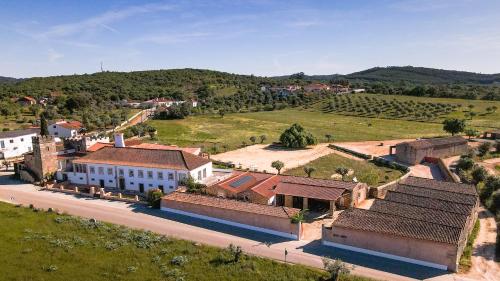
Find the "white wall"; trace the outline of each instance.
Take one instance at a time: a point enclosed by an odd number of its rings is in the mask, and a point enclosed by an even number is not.
[[[197,182],[202,183],[204,182],[206,178],[210,177],[212,174],[212,163],[210,162],[206,164],[195,169],[191,171],[190,172],[191,177]],[[201,177],[200,179],[200,175],[201,173]]]
[[[73,129],[68,129],[63,127],[59,124],[52,124],[47,126],[50,135],[64,138],[68,138],[77,136],[77,130]]]
[[[3,154],[3,158],[7,159],[21,156],[23,154],[32,151],[32,137],[36,136],[36,132],[31,134],[21,136],[9,138],[0,138],[0,155]]]

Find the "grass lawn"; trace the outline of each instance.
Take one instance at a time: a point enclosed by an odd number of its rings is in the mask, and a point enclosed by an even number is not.
[[[309,167],[313,167],[317,170],[312,173],[312,177],[319,178],[330,179],[332,175],[336,173],[335,169],[339,167],[345,167],[353,170],[354,174],[348,177],[348,181],[355,177],[359,180],[358,181],[366,183],[371,186],[377,186],[394,180],[402,176],[402,172],[385,167],[381,167],[367,161],[357,161],[335,154],[331,154],[317,159],[309,163],[305,166]],[[304,172],[304,165],[284,172],[285,174],[302,176],[306,176],[308,175]]]
[[[158,130],[158,141],[166,144],[189,145],[202,145],[211,146],[214,142],[221,146],[225,144],[231,149],[239,148],[244,140],[249,145],[251,136],[267,135],[266,143],[277,141],[282,131],[294,123],[299,123],[318,138],[320,142],[325,142],[325,134],[332,134],[335,141],[348,141],[381,140],[444,135],[441,124],[417,122],[411,121],[368,118],[338,115],[294,109],[285,109],[287,110],[228,114],[222,118],[218,115],[203,115],[193,116],[180,120],[152,120],[147,122]]]
[[[478,234],[480,227],[480,223],[479,219],[477,219],[472,231],[468,238],[467,243],[465,247],[459,262],[459,271],[462,272],[468,272],[471,266],[471,257],[473,249],[473,244]]]
[[[203,245],[196,245],[191,242],[169,238],[151,233],[99,222],[95,223],[80,218],[41,211],[36,212],[27,208],[18,207],[0,202],[0,274],[2,280],[96,280],[218,280],[325,280],[325,272],[299,265],[289,265],[262,258],[244,255],[237,264],[233,261],[229,251]],[[342,280],[369,280],[347,274]]]

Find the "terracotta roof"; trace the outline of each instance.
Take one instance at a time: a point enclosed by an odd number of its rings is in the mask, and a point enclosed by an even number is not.
[[[468,215],[472,212],[473,206],[471,205],[456,203],[437,199],[414,195],[402,193],[394,191],[388,191],[384,199],[390,201],[416,206],[437,210]]]
[[[240,193],[253,188],[262,183],[266,180],[276,175],[273,174],[262,173],[246,172],[242,172],[236,171],[233,176],[223,181],[216,184],[217,187],[224,189],[234,194]],[[258,189],[259,192],[264,190],[260,189]],[[272,194],[269,198],[273,196]]]
[[[175,150],[157,150],[145,149],[126,147],[122,148],[110,147],[106,147],[74,161],[76,163],[93,163],[117,165],[135,166],[140,167],[160,168],[180,170],[191,170],[211,162],[209,160],[183,151]]]
[[[317,186],[335,188],[339,188],[344,189],[351,190],[361,183],[345,181],[333,180],[325,179],[321,179],[305,177],[292,176],[284,175],[280,175],[281,181],[282,182],[300,184],[304,185]]]
[[[69,129],[77,130],[83,128],[83,126],[81,122],[77,121],[65,121],[56,123],[58,125],[64,128]]]
[[[318,199],[323,200],[334,201],[341,197],[345,190],[346,189],[340,188],[336,188],[317,186],[312,186],[304,184],[300,184],[284,182],[279,182],[274,191],[277,194],[296,196],[301,197]]]
[[[412,147],[419,149],[427,148],[436,147],[438,148],[442,146],[455,145],[460,145],[467,144],[467,140],[460,136],[454,136],[450,137],[438,138],[433,138],[417,140],[409,142],[405,142],[401,144],[406,144]]]
[[[403,184],[399,184],[395,186],[394,190],[398,192],[403,193],[415,195],[447,201],[464,204],[471,205],[475,205],[477,201],[477,197],[473,195],[452,192],[435,189],[432,189],[423,187],[411,186]]]
[[[290,218],[299,212],[299,209],[284,207],[278,207],[260,204],[251,203],[240,201],[209,196],[193,194],[181,192],[172,192],[162,198],[168,208],[168,201],[182,202],[187,203],[223,209],[232,210],[260,215],[264,215],[285,218]]]
[[[19,100],[24,100],[29,101],[36,102],[36,99],[32,97],[28,96],[25,96],[18,99]]]
[[[97,142],[86,149],[86,151],[90,152],[94,152],[99,150],[105,147],[111,147],[114,145],[111,143],[105,143]]]
[[[280,180],[279,176],[275,175],[271,177],[251,188],[251,190],[265,197],[270,198],[275,195],[275,188],[277,184],[278,184]]]
[[[474,186],[469,184],[456,183],[450,182],[440,181],[424,178],[411,176],[406,179],[400,182],[405,185],[415,186],[425,188],[445,191],[458,193],[474,195],[478,195]]]
[[[466,222],[468,216],[455,213],[451,213],[443,211],[430,209],[423,207],[416,206],[380,199],[375,199],[369,210],[381,213],[393,215],[402,217],[412,219],[454,227],[463,228]]]
[[[38,134],[40,133],[40,129],[38,128],[32,128],[28,129],[21,130],[5,131],[0,131],[0,139],[7,138],[11,138],[18,137],[26,135],[34,134]]]
[[[373,211],[355,208],[341,212],[331,227],[342,227],[364,231],[368,231],[417,239],[433,241],[455,245],[459,242],[462,230],[458,228],[429,222],[411,219]]]

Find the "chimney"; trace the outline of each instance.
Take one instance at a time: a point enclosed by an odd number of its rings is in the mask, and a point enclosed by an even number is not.
[[[117,133],[114,135],[115,147],[125,147],[124,134],[122,133]]]

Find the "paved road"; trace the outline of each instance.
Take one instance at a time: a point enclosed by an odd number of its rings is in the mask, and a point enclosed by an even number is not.
[[[26,205],[33,204],[39,208],[47,208],[51,207],[74,215],[91,218],[136,228],[151,230],[158,233],[220,247],[226,247],[231,243],[241,246],[247,253],[280,260],[284,260],[284,250],[288,249],[287,261],[322,268],[321,256],[326,256],[338,258],[355,265],[353,273],[382,280],[410,280],[421,279],[444,280],[457,280],[457,276],[449,273],[415,265],[350,252],[321,246],[319,241],[291,241],[273,236],[190,218],[178,215],[173,215],[157,210],[151,210],[141,205],[86,198],[80,198],[67,194],[45,191],[38,191],[35,186],[28,184],[21,184],[11,180],[0,172],[0,201]],[[268,248],[267,243],[272,243]]]

